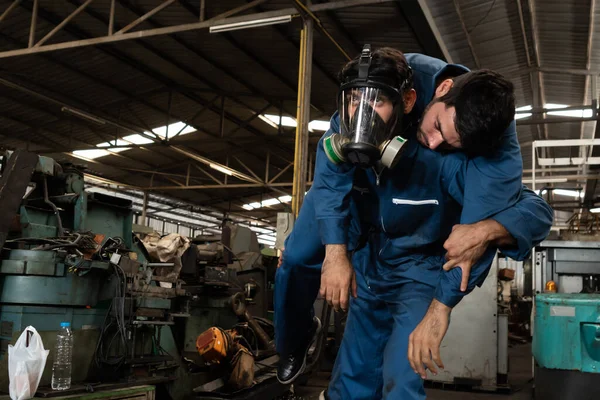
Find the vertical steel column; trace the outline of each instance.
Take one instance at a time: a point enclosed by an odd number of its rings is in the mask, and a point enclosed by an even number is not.
[[[115,8],[115,1],[117,0],[111,0],[110,8],[109,21],[108,35],[110,36],[113,35],[114,31]]]
[[[535,191],[536,187],[536,180],[535,182],[536,174],[536,155],[535,148],[536,150],[535,140],[531,142],[532,152],[531,160],[532,164],[531,167],[532,173],[532,190]]]
[[[34,0],[30,30],[28,47],[31,48],[34,46],[35,42],[35,37],[37,21],[38,12],[39,4],[39,0]]]
[[[308,126],[310,115],[311,82],[312,78],[313,30],[314,21],[310,18],[306,18],[303,23],[303,27],[301,34],[298,87],[297,120],[293,182],[292,201],[292,213],[297,217],[304,198],[306,187],[307,164],[308,142]]]
[[[220,137],[224,137],[225,116],[225,96],[221,96],[221,105],[220,124]]]
[[[142,221],[142,225],[147,225],[147,217],[148,197],[148,193],[149,192],[145,191],[143,193],[143,198],[142,213],[141,217]]]

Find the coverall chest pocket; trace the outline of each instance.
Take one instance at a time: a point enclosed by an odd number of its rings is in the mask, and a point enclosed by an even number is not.
[[[440,208],[438,200],[434,198],[424,199],[392,198],[391,203],[388,207],[388,211],[387,215],[383,215],[383,222],[385,230],[389,233],[408,235],[418,234],[434,219]]]

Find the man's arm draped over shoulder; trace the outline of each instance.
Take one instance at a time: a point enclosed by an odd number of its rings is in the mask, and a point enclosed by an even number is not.
[[[323,149],[323,139],[339,131],[339,117],[337,112],[332,116],[330,128],[323,136],[318,143],[314,178],[311,190],[315,206],[315,216],[318,222],[320,236],[323,244],[347,244],[347,230],[350,195],[352,188],[355,167],[348,163],[335,164],[328,159]]]

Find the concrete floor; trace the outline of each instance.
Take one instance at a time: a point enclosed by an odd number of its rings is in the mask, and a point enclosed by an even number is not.
[[[428,388],[426,390],[428,400],[529,400],[533,398],[532,394],[531,369],[531,347],[529,343],[525,345],[515,345],[509,349],[510,364],[509,381],[511,388],[511,393],[489,393],[457,391],[452,389],[444,389],[444,390]],[[293,398],[299,400],[318,400],[319,393],[324,390],[328,383],[328,373],[320,373],[311,378],[306,386],[296,386],[294,391],[295,395]]]

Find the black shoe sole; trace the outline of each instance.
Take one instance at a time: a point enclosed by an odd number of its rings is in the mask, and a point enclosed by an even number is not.
[[[278,381],[282,384],[285,385],[291,384],[295,380],[303,373],[305,372],[308,354],[310,349],[321,332],[322,326],[320,319],[316,318],[318,322],[317,329],[308,345],[304,355],[303,362],[301,367],[296,374],[289,379],[284,381],[280,379],[278,375],[277,376]]]

